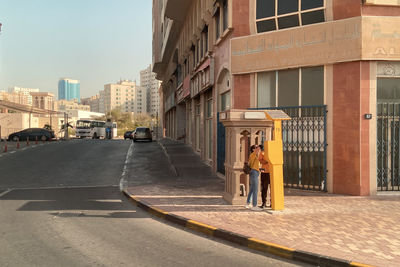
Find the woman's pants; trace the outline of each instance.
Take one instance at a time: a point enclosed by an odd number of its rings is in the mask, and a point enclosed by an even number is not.
[[[250,172],[249,176],[250,178],[250,188],[247,199],[247,205],[248,203],[249,205],[252,198],[252,203],[255,208],[257,205],[258,184],[258,180],[259,172],[256,170],[252,169]]]

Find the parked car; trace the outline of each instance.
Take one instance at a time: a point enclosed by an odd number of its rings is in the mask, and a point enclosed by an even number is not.
[[[127,139],[132,139],[133,137],[132,138],[133,131],[127,131],[124,133],[124,137],[125,141]]]
[[[136,142],[138,140],[146,140],[151,142],[152,140],[152,131],[147,127],[137,127],[133,134],[133,141]]]
[[[24,130],[10,134],[8,138],[9,141],[16,141],[21,140],[19,141],[24,141],[28,139],[32,141],[38,140],[39,141],[49,141],[55,138],[55,136],[54,131],[49,130],[41,128],[29,128]]]

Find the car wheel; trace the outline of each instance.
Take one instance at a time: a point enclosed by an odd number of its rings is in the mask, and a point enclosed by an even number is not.
[[[40,139],[42,141],[47,141],[47,137],[43,135],[42,135]]]
[[[97,139],[97,135],[98,134],[94,133],[92,139]]]
[[[18,136],[14,136],[13,135],[12,140],[16,142],[16,140],[17,142],[19,138],[18,137]]]

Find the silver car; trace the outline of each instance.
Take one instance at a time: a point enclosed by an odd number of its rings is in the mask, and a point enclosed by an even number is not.
[[[137,127],[133,134],[133,141],[136,142],[138,140],[146,140],[151,142],[152,140],[152,131],[147,127]]]

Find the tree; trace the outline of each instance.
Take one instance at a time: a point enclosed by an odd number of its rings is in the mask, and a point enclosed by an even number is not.
[[[110,112],[108,116],[103,116],[95,118],[95,119],[100,120],[104,120],[111,119],[111,121],[116,122],[118,130],[117,131],[118,135],[121,136],[127,131],[129,130],[133,130],[137,127],[141,126],[150,127],[151,123],[152,117],[146,114],[137,114],[133,115],[133,113],[129,112],[122,112],[120,108],[115,108]]]

